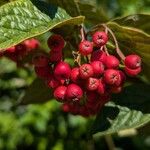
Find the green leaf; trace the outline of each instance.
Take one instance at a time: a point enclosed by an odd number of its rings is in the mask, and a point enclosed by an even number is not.
[[[125,106],[131,109],[133,109],[141,111],[144,113],[150,113],[150,92],[149,94],[150,90],[150,85],[142,84],[143,83],[139,84],[136,84],[135,82],[135,84],[125,87],[121,93],[119,94],[114,94],[112,98],[117,105]]]
[[[9,0],[1,0],[0,2],[0,6],[5,4],[9,2]]]
[[[54,28],[55,28],[59,27],[63,25],[70,24],[75,25],[80,24],[84,21],[84,17],[82,16],[75,17],[73,18],[68,15],[64,10],[58,7],[58,8],[53,10],[51,15],[46,15],[45,12],[43,13],[34,6],[30,1],[31,0],[18,0],[7,4],[0,7],[0,49],[4,49],[10,47],[19,43],[27,39],[44,33]]]
[[[130,15],[125,17],[121,17],[111,20],[119,24],[120,25],[124,26],[137,28],[144,31],[145,32],[149,34],[150,34],[150,22],[147,20],[150,20],[150,14],[137,14],[133,15]]]
[[[20,104],[27,105],[25,104],[39,103],[43,103],[47,101],[52,99],[52,90],[46,86],[46,85],[43,80],[39,79],[35,79],[33,82],[26,91],[25,95],[23,97],[20,101]]]
[[[150,114],[144,114],[140,111],[134,110],[132,110],[126,107],[122,107],[118,105],[115,105],[111,103],[109,103],[108,106],[107,106],[98,114],[96,119],[93,125],[92,132],[93,133],[95,138],[97,138],[97,137],[109,134],[113,134],[121,130],[133,128],[138,128],[146,124],[150,121]]]
[[[150,65],[150,35],[149,35],[142,31],[135,28],[128,27],[122,26],[114,22],[108,22],[107,25],[114,33],[118,41],[120,47],[123,52],[123,53],[128,54],[135,53],[141,56],[142,57],[143,67],[142,66],[143,70],[142,72],[149,80],[150,82],[150,69],[149,71]]]

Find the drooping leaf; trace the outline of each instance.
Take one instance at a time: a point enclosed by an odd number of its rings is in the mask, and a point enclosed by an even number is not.
[[[115,22],[116,22],[120,25],[124,26],[137,28],[144,31],[145,32],[149,34],[150,34],[150,22],[147,20],[150,20],[150,14],[137,14],[133,15],[130,15],[125,17],[121,17],[111,20]]]
[[[33,5],[30,1],[31,0],[18,0],[13,2],[12,2],[0,7],[0,49],[4,49],[17,44],[25,40],[26,39],[39,35],[48,31],[54,28],[59,27],[66,24],[80,24],[83,22],[84,18],[83,16],[73,17],[75,18],[70,17],[66,12],[66,11],[59,7],[58,7],[54,9],[53,10],[49,16],[45,14],[47,12],[43,11],[43,13]]]
[[[26,92],[22,99],[20,100],[23,105],[35,103],[43,103],[47,101],[52,99],[52,93],[51,89],[47,87],[43,80],[39,79],[35,79],[31,85],[30,85],[26,91]]]
[[[92,133],[93,133],[95,138],[101,136],[109,134],[112,134],[117,132],[121,130],[133,128],[138,128],[146,124],[150,121],[150,114],[144,114],[140,111],[130,109],[126,107],[122,107],[118,105],[115,105],[111,103],[107,105],[109,106],[104,107],[104,109],[98,114],[96,119],[93,125],[92,129]]]
[[[143,64],[142,68],[143,68],[142,74],[143,73],[150,81],[150,69],[149,71],[150,65],[150,35],[147,34],[141,30],[137,30],[139,29],[129,27],[121,26],[118,24],[114,22],[108,22],[107,24],[109,28],[113,31],[118,41],[120,47],[123,52],[123,53],[128,54],[135,53],[141,56]]]

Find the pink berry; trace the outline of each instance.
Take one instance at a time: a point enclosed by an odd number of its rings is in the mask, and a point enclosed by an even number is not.
[[[32,61],[32,62],[34,65],[34,66],[38,67],[42,67],[47,66],[49,62],[49,58],[45,55],[41,53],[36,54],[33,58]]]
[[[83,92],[81,88],[76,84],[69,84],[67,88],[66,94],[66,98],[70,101],[80,101],[81,97],[83,96]]]
[[[88,78],[93,76],[94,72],[93,71],[93,67],[89,64],[84,64],[82,65],[81,65],[79,69],[80,75],[81,78],[84,79],[88,79]]]
[[[66,86],[58,86],[54,91],[54,96],[56,99],[57,100],[61,102],[64,102],[65,100],[67,88]]]
[[[141,71],[142,70],[141,67],[139,67],[135,69],[131,69],[127,67],[125,67],[125,71],[127,75],[133,77],[138,75]]]
[[[16,50],[15,46],[13,46],[11,47],[6,49],[6,51],[10,53],[14,53]]]
[[[94,43],[97,47],[100,47],[106,44],[108,40],[108,37],[106,33],[104,32],[103,32],[98,31],[94,33],[92,39]]]
[[[79,79],[79,74],[80,76],[79,69],[80,68],[76,67],[72,69],[71,72],[70,78],[72,82],[77,83],[78,83]]]
[[[91,55],[91,61],[102,61],[100,62],[105,63],[106,57],[107,55],[104,51],[98,50],[94,51],[93,51]]]
[[[48,53],[50,54],[50,58],[49,59],[51,63],[60,62],[62,59],[62,51],[56,52],[52,50]]]
[[[98,61],[93,61],[92,63],[91,61],[91,65],[93,68],[94,76],[99,76],[103,74],[104,70],[104,66],[102,62]]]
[[[112,85],[119,84],[117,83],[122,81],[121,80],[120,75],[118,71],[113,69],[107,69],[104,73],[104,80],[107,84]]]
[[[124,63],[126,64],[124,65],[130,69],[136,69],[140,67],[141,65],[141,58],[137,55],[133,55],[135,54],[126,56],[125,61]]]
[[[87,81],[87,88],[89,91],[93,91],[97,89],[99,84],[99,80],[96,78],[94,78],[90,77]]]
[[[50,36],[47,42],[48,45],[51,50],[56,51],[60,51],[64,48],[65,42],[62,36],[60,35],[56,35],[58,34]]]
[[[119,61],[115,56],[111,55],[107,56],[106,59],[105,64],[108,69],[117,69],[119,66]]]
[[[54,71],[54,75],[57,80],[64,80],[69,79],[71,73],[71,69],[68,63],[61,61],[63,62],[60,62],[55,66]]]
[[[97,87],[97,92],[102,95],[105,93],[106,87],[106,86],[103,80],[101,78],[99,81],[98,89]]]
[[[79,52],[83,55],[85,56],[91,54],[91,53],[93,50],[93,43],[89,41],[81,41],[81,43],[79,45]]]

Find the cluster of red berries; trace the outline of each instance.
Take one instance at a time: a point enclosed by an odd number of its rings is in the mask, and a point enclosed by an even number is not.
[[[123,60],[113,55],[109,54],[106,48],[106,44],[108,40],[108,34],[102,31],[98,31],[93,34],[92,38],[92,42],[84,39],[80,42],[79,46],[79,50],[77,53],[81,61],[81,57],[86,57],[87,61],[82,63],[78,63],[78,66],[72,68],[67,62],[63,61],[63,49],[65,45],[65,42],[62,36],[58,35],[52,35],[48,40],[48,45],[51,50],[48,56],[44,54],[38,54],[33,57],[33,62],[37,76],[45,80],[47,86],[53,89],[54,98],[58,101],[63,103],[62,108],[65,112],[69,112],[73,114],[79,114],[83,116],[88,116],[96,114],[105,103],[109,101],[112,93],[117,93],[121,92],[124,83],[126,79],[126,74],[133,77],[140,73],[141,69],[141,59],[138,55],[134,54],[126,56]],[[124,67],[120,69],[121,62]]]
[[[39,47],[39,41],[33,38],[31,39],[25,40],[25,41],[15,46],[13,46],[9,48],[7,48],[4,52],[3,50],[0,54],[0,56],[4,56],[12,60],[13,61],[15,61],[17,63],[23,59],[24,57],[28,55],[33,51]]]

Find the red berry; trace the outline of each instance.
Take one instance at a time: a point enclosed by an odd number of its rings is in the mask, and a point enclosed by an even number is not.
[[[102,62],[98,61],[94,61],[90,63],[92,64],[91,65],[93,68],[94,76],[101,76],[99,75],[103,74],[104,70],[104,66]]]
[[[87,100],[87,104],[88,102],[89,104],[97,102],[97,99],[99,95],[94,91],[86,91]]]
[[[39,47],[40,44],[39,41],[33,38],[31,39],[25,40],[23,43],[26,47],[28,51],[30,51]]]
[[[47,66],[43,67],[34,67],[36,73],[39,78],[48,79],[51,75],[52,68],[50,66]]]
[[[119,84],[117,83],[121,82],[121,80],[120,75],[118,71],[113,69],[107,69],[104,73],[104,80],[107,84],[112,85]]]
[[[56,99],[57,100],[61,102],[64,102],[65,100],[67,88],[66,86],[58,86],[54,91],[54,96]]]
[[[118,69],[121,80],[121,85],[125,82],[126,78],[126,75],[123,73],[125,72],[123,72],[119,70]]]
[[[79,80],[79,76],[80,72],[79,74],[79,69],[80,68],[76,67],[71,70],[71,73],[70,77],[72,82],[77,83]]]
[[[50,36],[47,42],[48,45],[51,50],[56,51],[60,51],[64,48],[65,42],[62,36],[60,35],[56,35],[58,34]]]
[[[55,67],[54,71],[54,75],[56,79],[60,80],[64,80],[69,79],[71,73],[71,69],[68,63],[64,62],[59,62]]]
[[[70,111],[70,107],[68,103],[64,103],[62,106],[62,110],[65,112],[69,112]]]
[[[80,66],[79,70],[80,74],[80,77],[83,79],[88,79],[88,78],[93,76],[94,72],[93,71],[93,67],[89,64],[82,64],[84,65]]]
[[[91,61],[102,61],[100,62],[105,63],[106,57],[107,55],[104,51],[98,50],[94,51],[93,51],[91,55]]]
[[[89,41],[81,41],[81,43],[79,45],[79,52],[83,55],[85,56],[89,54],[93,51],[93,43]]]
[[[62,59],[62,51],[56,52],[52,50],[51,50],[49,54],[50,54],[50,60],[49,58],[50,62],[54,63],[55,62],[60,62]]]
[[[106,44],[108,40],[108,37],[106,33],[104,32],[103,32],[98,31],[94,33],[92,39],[94,43],[97,47],[100,47]]]
[[[99,84],[99,80],[95,78],[90,77],[87,81],[87,89],[91,91],[93,91],[97,89]]]
[[[127,75],[133,77],[138,75],[141,71],[142,70],[141,67],[139,67],[135,69],[131,69],[127,67],[125,67],[125,71]]]
[[[115,56],[111,55],[107,56],[106,59],[105,64],[108,69],[117,69],[119,66],[119,61]]]
[[[69,84],[67,88],[66,94],[66,98],[70,101],[80,101],[81,97],[83,96],[83,92],[81,88],[76,84]]]
[[[106,87],[106,86],[103,80],[101,78],[99,81],[98,89],[97,87],[97,92],[102,95],[103,94],[105,93]]]
[[[27,53],[27,49],[25,45],[21,43],[22,44],[19,44],[15,46],[16,50],[17,51],[15,51],[18,59],[22,59],[24,55],[25,56]]]
[[[36,54],[33,58],[32,61],[32,62],[34,65],[34,66],[38,67],[42,67],[47,66],[49,62],[49,58],[45,55],[41,53]]]
[[[47,82],[48,87],[53,88],[55,88],[59,86],[60,85],[60,81],[58,81],[53,75],[51,76],[50,76],[46,82]]]
[[[7,52],[10,53],[14,53],[16,50],[15,46],[13,46],[11,47],[6,49]]]
[[[124,65],[130,69],[136,69],[140,67],[141,65],[141,58],[137,55],[133,55],[135,54],[126,56],[125,61],[124,63],[126,64]]]
[[[110,92],[113,93],[117,94],[121,92],[122,90],[122,86],[113,86],[110,88]]]

